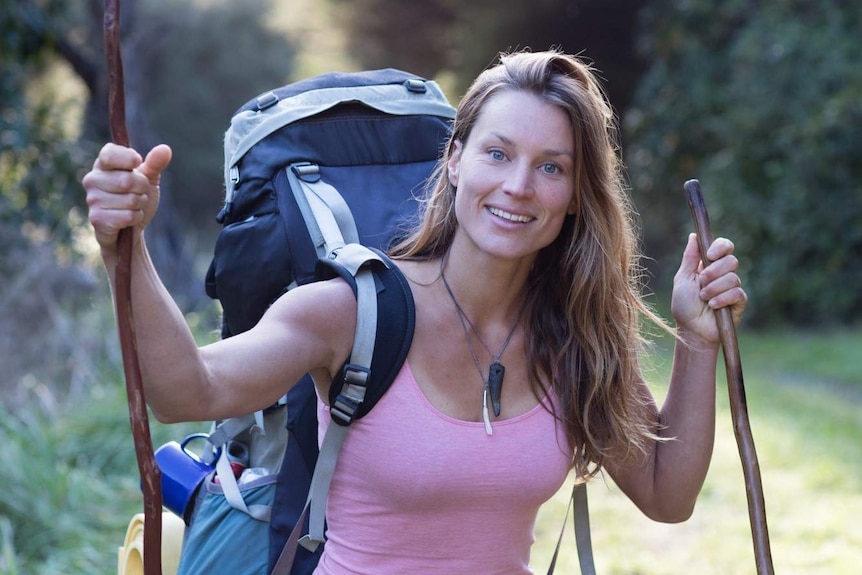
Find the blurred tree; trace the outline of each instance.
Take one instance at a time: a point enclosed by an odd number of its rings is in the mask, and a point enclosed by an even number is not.
[[[66,17],[67,10],[62,1],[50,1],[39,3],[16,0],[0,0],[0,209],[0,224],[23,241],[23,225],[27,223],[44,228],[47,234],[57,236],[60,241],[69,238],[68,212],[76,204],[72,190],[79,191],[80,187],[76,181],[78,163],[82,158],[65,129],[62,120],[66,104],[51,93],[37,92],[27,93],[28,83],[46,70],[52,53],[61,42],[53,33],[49,23]]]
[[[348,46],[362,68],[370,69],[394,67],[406,70],[430,78],[452,62],[452,31],[464,3],[460,3],[449,0],[432,0],[420,2],[406,2],[402,0],[331,0],[339,9],[342,24],[346,27]]]
[[[81,176],[91,165],[100,145],[107,140],[107,97],[102,36],[103,0],[0,0],[0,245],[0,307],[0,397],[32,393],[33,386],[48,384],[57,393],[73,388],[86,378],[89,339],[78,333],[99,279],[97,271],[81,263],[79,247],[93,245],[85,220]],[[156,0],[122,0],[121,20],[128,128],[134,146],[143,152],[162,140],[175,146],[176,160],[164,179],[162,206],[147,238],[162,279],[187,311],[209,301],[204,294],[201,270],[194,265],[194,238],[201,237],[197,226],[213,221],[221,203],[222,135],[232,112],[255,93],[283,82],[292,66],[293,48],[289,41],[266,27],[268,0],[250,0],[240,5],[224,0],[174,0],[169,4]],[[83,105],[69,97],[79,91]]]
[[[148,235],[148,247],[165,282],[184,308],[192,308],[205,299],[200,271],[193,264],[197,243],[210,244],[215,231],[214,216],[220,207],[222,183],[222,137],[234,109],[259,92],[284,82],[290,71],[295,50],[289,40],[267,28],[265,19],[271,0],[250,0],[242,4],[219,0],[203,3],[193,0],[122,0],[121,11],[127,118],[132,145],[143,153],[160,141],[175,147],[176,159],[163,180],[161,207]],[[52,230],[63,229],[70,206],[81,206],[83,198],[78,180],[95,154],[96,145],[109,139],[107,124],[107,91],[102,44],[102,0],[71,4],[57,0],[0,0],[4,4],[0,24],[3,84],[0,90],[3,180],[2,195],[3,213],[19,222],[38,221]],[[50,129],[63,114],[49,97],[24,95],[34,73],[54,58],[65,60],[87,89],[87,100],[80,146]],[[67,236],[53,234],[58,245],[69,245]],[[25,102],[35,106],[36,112],[27,116]],[[58,149],[65,142],[65,154]]]
[[[93,149],[78,143],[67,122],[72,110],[66,97],[54,92],[44,78],[52,68],[53,55],[64,48],[62,38],[54,32],[56,23],[72,21],[72,11],[66,2],[46,0],[41,2],[16,0],[0,0],[0,246],[0,366],[0,395],[4,402],[14,400],[22,390],[32,394],[44,381],[56,382],[58,391],[74,386],[83,370],[80,354],[75,352],[76,331],[68,313],[85,305],[96,283],[94,277],[80,268],[75,245],[75,229],[84,217],[78,208],[81,204],[80,167],[92,157]]]
[[[152,0],[141,6],[140,39],[133,48],[142,53],[140,94],[150,112],[152,128],[159,138],[173,147],[176,159],[170,171],[174,205],[183,226],[195,231],[194,238],[205,245],[209,256],[215,233],[221,228],[214,222],[223,198],[223,137],[233,113],[247,101],[265,91],[286,83],[292,72],[296,49],[292,41],[283,34],[267,27],[266,22],[272,0],[247,0],[243,2],[220,0],[203,3],[186,0]]]
[[[10,4],[9,18],[3,20],[4,39],[23,48],[12,55],[15,84],[0,105],[9,110],[4,116],[18,119],[5,130],[3,162],[15,167],[7,172],[0,195],[10,206],[33,206],[39,208],[4,210],[6,221],[20,225],[22,230],[41,229],[56,249],[71,253],[71,226],[82,219],[80,211],[70,219],[70,207],[84,207],[79,177],[91,163],[99,144],[109,139],[107,123],[107,89],[102,40],[103,4],[97,0],[90,0],[84,4],[70,4],[53,0],[3,0]],[[166,283],[184,305],[191,306],[204,298],[200,278],[193,275],[189,252],[184,249],[181,234],[173,215],[170,184],[163,186],[162,207],[154,223],[149,245]],[[127,122],[133,145],[144,150],[154,140],[137,87],[140,83],[140,52],[129,49],[129,37],[134,35],[137,19],[137,0],[124,0],[121,11],[121,28],[126,85]],[[87,93],[80,140],[58,128],[66,122],[64,115],[70,104],[64,101],[65,110],[53,96],[34,89],[36,79],[48,65],[63,60],[82,83]]]
[[[634,50],[637,12],[647,0],[537,0],[509,2],[503,10],[500,3],[487,0],[464,2],[453,0],[434,0],[418,3],[401,0],[332,0],[343,7],[344,22],[356,57],[363,67],[371,68],[391,66],[404,68],[430,77],[445,71],[455,75],[455,90],[459,96],[476,75],[493,62],[498,52],[520,48],[542,50],[555,46],[569,52],[580,53],[593,62],[604,78],[612,102],[621,111],[629,104],[641,67]],[[457,100],[456,94],[450,94],[450,99]]]
[[[641,51],[652,60],[627,121],[634,145],[629,148],[628,162],[635,190],[648,213],[644,218],[650,250],[661,255],[676,252],[685,230],[691,229],[681,190],[685,178],[698,177],[702,182],[716,233],[734,238],[743,261],[743,274],[752,302],[747,315],[755,324],[788,323],[803,325],[858,321],[862,315],[862,166],[857,159],[862,151],[862,69],[858,64],[858,31],[862,22],[862,5],[834,0],[775,2],[732,0],[717,4],[703,0],[656,0],[645,11]]]

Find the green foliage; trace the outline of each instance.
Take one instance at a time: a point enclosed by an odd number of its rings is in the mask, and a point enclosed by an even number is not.
[[[17,243],[27,243],[22,226],[38,227],[42,233],[53,237],[60,243],[68,242],[72,228],[68,218],[69,211],[80,203],[79,171],[84,157],[90,150],[73,142],[64,126],[64,116],[68,111],[68,102],[56,94],[27,92],[28,85],[44,70],[57,39],[52,32],[52,21],[62,21],[66,16],[65,3],[57,1],[34,3],[2,0],[0,12],[0,226],[15,231]],[[0,257],[0,267],[4,258]]]
[[[625,118],[632,143],[627,157],[634,189],[643,212],[649,252],[666,255],[690,226],[681,190],[683,181],[696,176],[703,186],[716,234],[734,238],[742,260],[746,286],[753,301],[747,316],[755,323],[825,324],[851,321],[862,316],[862,195],[858,190],[862,167],[856,159],[862,149],[862,73],[856,56],[862,8],[857,4],[834,1],[759,3],[737,0],[718,4],[691,0],[653,2],[645,13],[641,50],[653,60],[639,90],[636,106]]]
[[[85,320],[79,319],[82,335],[78,345],[86,348],[94,369],[86,376],[86,387],[69,394],[60,394],[44,383],[32,382],[25,401],[18,401],[16,406],[0,404],[0,481],[4,487],[0,494],[0,573],[11,575],[17,573],[38,574],[73,573],[110,574],[116,571],[116,550],[122,543],[126,527],[132,515],[142,511],[142,499],[120,361],[109,298],[102,293],[103,304]],[[155,446],[180,438],[188,432],[206,429],[199,424],[167,426],[150,419],[150,428]],[[3,395],[4,403],[11,399]]]
[[[57,412],[33,410],[22,412],[0,411],[0,455],[4,462],[0,477],[5,487],[0,502],[0,526],[4,531],[4,555],[0,555],[0,574],[12,564],[22,573],[112,573],[111,557],[122,542],[123,533],[132,515],[141,510],[141,495],[137,480],[137,467],[121,385],[114,379],[114,384],[100,386],[85,397],[76,397]],[[178,439],[180,431],[154,424],[154,443],[162,442],[168,437]]]

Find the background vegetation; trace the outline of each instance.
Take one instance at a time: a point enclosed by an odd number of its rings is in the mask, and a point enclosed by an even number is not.
[[[681,183],[694,176],[702,181],[715,232],[735,239],[751,297],[743,346],[757,446],[761,449],[776,564],[780,573],[852,573],[859,562],[860,461],[862,268],[862,200],[859,157],[862,146],[862,72],[856,60],[862,5],[838,0],[726,0],[520,0],[506,5],[486,0],[288,0],[123,0],[123,42],[129,127],[134,146],[143,150],[162,140],[173,145],[177,158],[165,180],[163,205],[149,238],[157,266],[203,340],[212,337],[219,311],[203,294],[202,279],[217,229],[213,219],[221,203],[221,138],[232,111],[264,89],[324,71],[394,66],[436,78],[455,103],[471,79],[503,49],[558,46],[594,61],[618,112],[633,198],[640,210],[649,269],[659,305],[666,299],[688,221]],[[0,486],[0,573],[109,573],[128,517],[140,507],[110,300],[87,226],[80,179],[107,136],[100,0],[0,0],[0,329]],[[668,529],[645,521],[611,489],[591,488],[599,570],[610,573],[751,573],[742,484],[730,429],[720,429],[715,463],[694,520]],[[551,504],[538,532],[536,570],[544,569],[545,546],[563,513]],[[156,441],[177,437],[181,430],[156,427]]]

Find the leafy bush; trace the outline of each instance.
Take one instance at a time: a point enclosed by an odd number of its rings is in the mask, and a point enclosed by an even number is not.
[[[12,411],[0,404],[0,458],[5,463],[0,468],[0,484],[5,487],[0,494],[0,574],[114,573],[116,568],[116,549],[121,545],[130,517],[142,510],[142,498],[138,482],[138,470],[130,428],[121,366],[115,357],[102,357],[97,369],[88,380],[89,387],[73,395],[56,399],[45,385],[34,389],[29,402]],[[197,424],[167,426],[151,420],[150,425],[154,446],[182,437],[187,431],[206,429]],[[115,343],[115,333],[103,332],[106,344]],[[110,315],[110,307],[106,306],[104,315]]]
[[[838,1],[753,3],[741,0],[720,3],[692,0],[653,2],[645,13],[642,51],[653,61],[641,85],[635,108],[625,119],[632,143],[628,157],[633,186],[644,209],[648,251],[664,256],[690,226],[681,190],[686,178],[701,179],[716,234],[732,237],[737,243],[751,300],[749,319],[756,323],[822,324],[848,322],[862,318],[862,195],[859,188],[862,166],[856,159],[862,150],[862,69],[857,65],[857,32],[862,21],[862,6]]]

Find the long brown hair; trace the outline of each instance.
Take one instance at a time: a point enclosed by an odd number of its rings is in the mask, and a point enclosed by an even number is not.
[[[527,91],[566,111],[574,132],[576,214],[568,216],[557,239],[539,252],[528,280],[528,343],[526,350],[532,389],[539,399],[548,392],[543,382],[551,381],[558,400],[557,416],[574,451],[573,467],[581,477],[597,473],[608,454],[631,453],[632,448],[643,450],[656,431],[636,382],[640,376],[637,360],[644,342],[638,323],[643,315],[661,324],[661,320],[642,302],[640,257],[634,215],[624,183],[613,111],[589,65],[577,58],[554,51],[502,54],[499,63],[480,74],[460,102],[449,143],[435,172],[414,232],[390,250],[396,258],[427,259],[442,258],[451,244],[458,225],[454,208],[455,191],[445,172],[455,141],[466,142],[486,101],[503,90]]]

